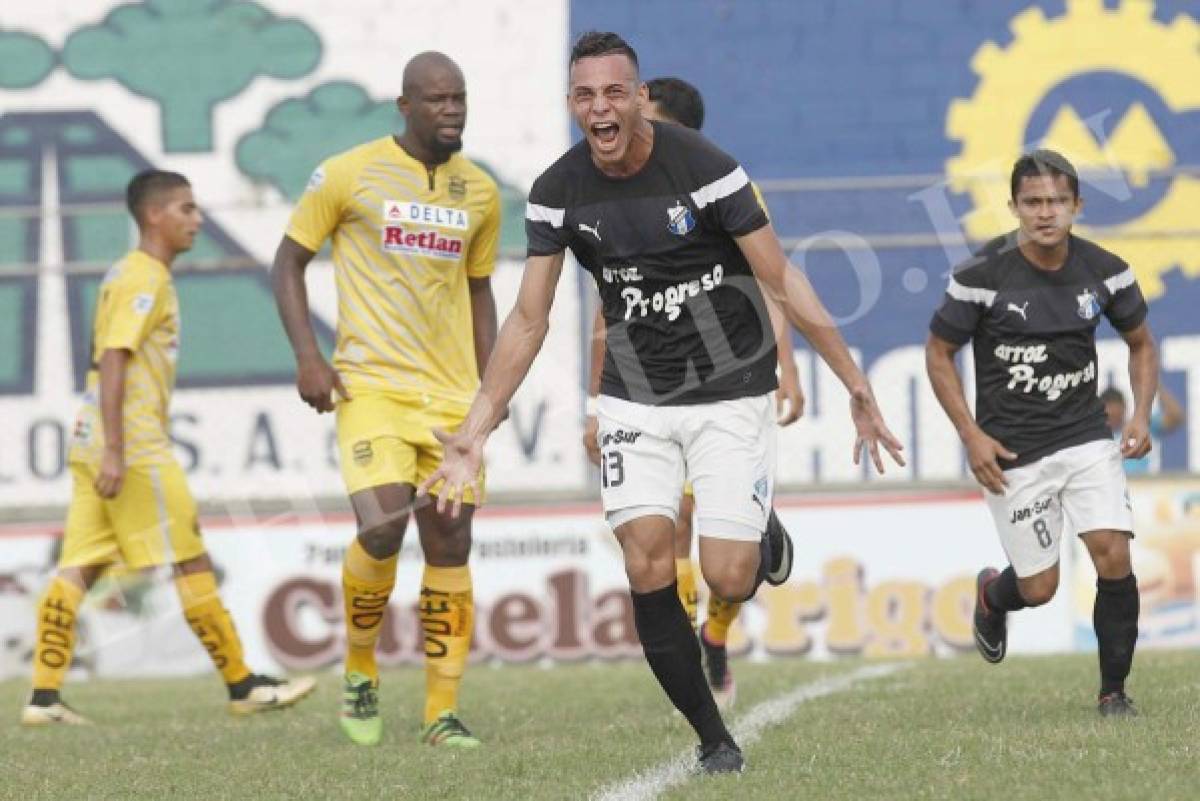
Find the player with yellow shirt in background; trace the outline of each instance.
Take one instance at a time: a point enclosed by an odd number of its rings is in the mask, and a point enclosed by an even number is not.
[[[458,717],[457,695],[470,647],[474,613],[470,570],[471,513],[482,498],[467,497],[463,515],[439,514],[432,503],[413,508],[414,489],[437,468],[443,452],[431,429],[456,429],[466,415],[496,337],[496,310],[490,284],[500,232],[498,186],[483,170],[458,153],[466,116],[466,91],[461,69],[443,53],[427,52],[415,56],[405,67],[398,107],[407,122],[403,134],[373,140],[328,159],[315,170],[275,256],[273,283],[281,317],[297,358],[299,395],[320,413],[335,411],[342,473],[357,520],[357,534],[345,554],[343,581],[347,650],[341,728],[354,743],[374,746],[382,737],[375,652],[410,512],[416,520],[425,562],[419,605],[426,660],[426,698],[422,742],[472,748],[480,744]],[[326,239],[331,240],[338,299],[337,343],[331,366],[321,354],[311,324],[303,271]]]
[[[82,724],[89,722],[61,701],[60,690],[73,656],[77,613],[85,593],[110,565],[140,570],[171,563],[185,618],[227,682],[231,713],[246,714],[289,706],[311,692],[316,682],[310,678],[284,681],[252,673],[244,663],[241,641],[217,593],[217,582],[198,527],[197,510],[183,471],[172,453],[168,430],[168,407],[175,380],[180,328],[179,305],[169,268],[177,255],[190,249],[203,221],[187,179],[177,173],[149,170],[134,177],[127,188],[127,205],[139,228],[139,244],[108,272],[100,287],[93,329],[92,367],[88,374],[83,405],[77,417],[69,459],[74,483],[58,570],[39,603],[31,698],[21,715],[23,725]]]

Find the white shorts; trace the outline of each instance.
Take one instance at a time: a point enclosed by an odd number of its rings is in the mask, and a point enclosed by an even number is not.
[[[1060,541],[1064,527],[1064,516],[1077,534],[1100,530],[1133,531],[1133,519],[1121,454],[1117,445],[1111,438],[1062,449],[1033,463],[1003,472],[1009,484],[1003,497],[984,491],[985,499],[994,519],[1001,543],[1018,577],[1029,577],[1050,568],[1058,562]]]
[[[702,536],[757,542],[765,529],[773,497],[777,433],[770,394],[705,404],[681,406],[649,406],[601,395],[598,404],[598,440],[601,452],[601,496],[606,517],[613,528],[638,517],[657,514],[675,519],[685,480],[693,482],[698,532]]]

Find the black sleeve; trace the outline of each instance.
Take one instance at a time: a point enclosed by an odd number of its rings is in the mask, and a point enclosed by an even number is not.
[[[561,192],[555,192],[554,177],[548,172],[539,177],[531,188],[526,208],[525,223],[528,256],[538,256],[553,255],[563,251],[568,247],[569,234],[564,224],[565,210]]]
[[[952,276],[941,305],[933,316],[930,325],[930,331],[938,337],[961,346],[972,338],[984,313],[991,305],[996,293],[984,287],[970,285],[974,282],[960,280],[961,276]]]
[[[1129,331],[1139,326],[1145,319],[1148,313],[1148,308],[1132,270],[1127,264],[1121,261],[1119,269],[1114,271],[1113,275],[1105,280],[1105,284],[1110,294],[1110,299],[1104,310],[1105,315],[1113,326],[1120,332]]]

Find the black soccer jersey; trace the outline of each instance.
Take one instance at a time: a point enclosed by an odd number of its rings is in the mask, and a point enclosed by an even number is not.
[[[1110,437],[1102,402],[1098,399],[1095,330],[1103,314],[1118,331],[1130,331],[1144,321],[1148,309],[1130,267],[1117,256],[1090,242],[1071,235],[1067,258],[1060,270],[1048,271],[1034,266],[1019,252],[1014,233],[989,242],[974,258],[954,270],[942,304],[931,321],[932,334],[958,345],[972,339],[975,362],[976,418],[982,430],[1019,455],[1017,461],[1001,463],[1005,469],[1021,466],[1068,447]]]
[[[606,176],[594,165],[586,142],[579,142],[536,180],[530,192],[526,218],[529,255],[552,255],[569,248],[598,285],[607,332],[607,347],[601,381],[601,394],[655,406],[704,403],[764,394],[776,388],[774,338],[763,298],[749,266],[733,238],[759,229],[768,222],[742,167],[698,133],[679,125],[654,123],[654,142],[648,161],[635,175],[619,179]]]

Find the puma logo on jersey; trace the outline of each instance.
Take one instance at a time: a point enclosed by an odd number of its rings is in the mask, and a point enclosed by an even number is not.
[[[1027,321],[1026,311],[1030,301],[1026,301],[1022,306],[1018,306],[1010,301],[1007,305],[1007,311],[1019,313],[1024,321]]]
[[[597,241],[602,241],[598,230],[602,220],[598,219],[594,227],[581,223],[578,224],[579,231],[584,232],[589,232],[595,237]]]

